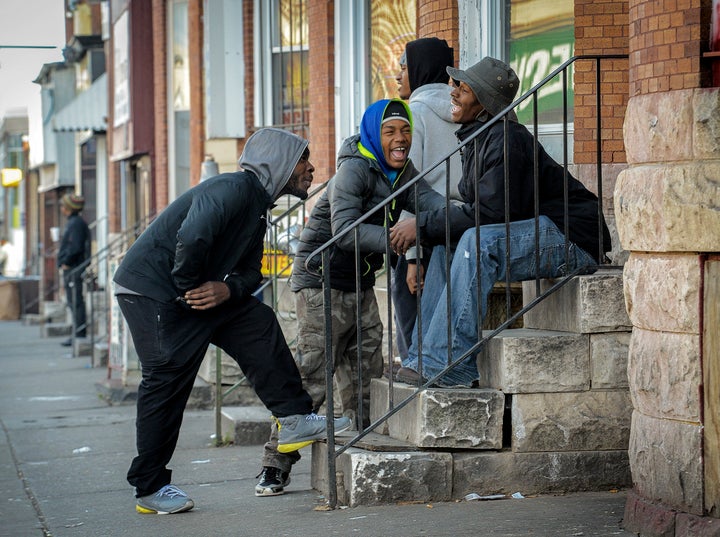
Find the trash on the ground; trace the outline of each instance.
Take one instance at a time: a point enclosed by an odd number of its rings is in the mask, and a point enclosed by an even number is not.
[[[202,464],[209,463],[210,461],[210,459],[205,459],[201,460],[194,460],[190,462],[193,464]]]
[[[73,450],[73,454],[77,454],[86,453],[91,451],[91,448],[86,446],[74,449]]]
[[[511,495],[511,497],[514,499],[523,499],[525,498],[520,492],[516,492]]]
[[[482,496],[476,493],[468,493],[464,498],[465,501],[483,501],[505,499],[507,495],[501,494],[484,495]]]

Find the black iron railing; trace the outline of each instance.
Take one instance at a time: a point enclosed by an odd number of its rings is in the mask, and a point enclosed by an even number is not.
[[[602,127],[601,102],[602,77],[601,64],[607,60],[628,59],[625,55],[585,55],[571,58],[481,127],[454,150],[420,173],[415,179],[397,190],[381,204],[366,213],[353,224],[336,235],[308,256],[306,266],[310,267],[311,261],[321,256],[322,266],[329,266],[331,248],[349,234],[354,233],[356,259],[359,264],[358,227],[380,211],[385,211],[385,221],[389,221],[388,214],[390,203],[410,189],[415,189],[415,198],[417,202],[417,183],[430,172],[441,165],[446,166],[446,192],[450,192],[449,158],[462,149],[475,150],[478,136],[497,123],[504,122],[505,136],[505,224],[508,236],[510,221],[509,175],[508,125],[515,108],[529,99],[533,110],[532,130],[535,135],[534,158],[536,261],[539,262],[539,248],[538,229],[539,210],[538,187],[539,183],[538,154],[538,93],[544,86],[560,76],[563,88],[562,163],[564,170],[564,224],[561,230],[566,237],[565,250],[566,262],[569,255],[568,184],[568,109],[567,94],[569,71],[576,62],[594,62],[596,74],[595,92],[597,122],[595,131],[597,167],[598,220],[602,225],[603,211]],[[532,308],[562,287],[579,274],[597,269],[599,265],[581,267],[561,278],[545,292],[540,292],[540,278],[535,278],[536,299],[517,311],[511,311],[511,285],[510,272],[506,271],[505,285],[506,301],[506,319],[490,330],[482,330],[482,317],[478,311],[478,340],[459,357],[453,359],[449,344],[447,366],[435,376],[419,381],[415,392],[400,402],[393,401],[393,377],[389,374],[389,408],[385,413],[341,446],[336,445],[333,420],[328,420],[327,470],[328,482],[327,500],[331,509],[337,506],[337,487],[335,471],[336,458],[395,414],[424,390],[435,383],[467,358],[483,349],[491,338],[512,325]],[[326,405],[330,413],[334,408],[333,381],[333,358],[330,299],[330,270],[322,270],[325,301]],[[452,282],[449,276],[451,259],[449,219],[446,212],[445,263],[447,278],[447,310],[449,312]],[[421,307],[422,293],[418,298],[418,336],[419,372],[422,379],[422,330]],[[392,338],[392,305],[389,298],[392,282],[389,270],[386,279],[388,294],[387,325]],[[358,378],[358,428],[362,423],[362,378]],[[605,262],[603,228],[600,224],[598,260]],[[393,371],[392,341],[388,341],[388,360],[386,371]],[[392,255],[388,233],[385,252],[387,267]],[[358,371],[362,370],[361,341],[358,341]],[[510,254],[509,241],[506,241],[506,262],[509,267]],[[357,333],[362,334],[361,318],[357,314]],[[356,303],[360,303],[360,286],[358,282]],[[452,337],[452,328],[448,322],[448,342]],[[418,224],[416,231],[420,242],[421,231]],[[479,216],[476,210],[476,227],[479,226]],[[478,295],[478,305],[482,301]]]

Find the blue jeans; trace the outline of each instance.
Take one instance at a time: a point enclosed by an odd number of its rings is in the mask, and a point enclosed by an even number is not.
[[[447,280],[445,268],[445,247],[434,247],[427,272],[422,297],[422,376],[428,379],[435,377],[448,365],[448,348],[447,323],[451,322],[451,361],[458,359],[479,341],[478,325],[482,326],[487,309],[487,297],[496,282],[505,280],[507,267],[506,252],[506,227],[504,223],[471,228],[463,234],[455,250],[450,268],[451,280],[450,315],[447,311]],[[568,267],[565,263],[565,237],[551,220],[544,216],[539,217],[540,264],[536,266],[535,249],[535,219],[510,223],[510,281],[521,281],[536,278],[553,278],[562,276],[580,267],[597,265],[593,257],[573,243],[569,243]],[[438,380],[440,385],[458,385],[469,386],[478,376],[475,355],[471,354]],[[418,348],[418,333],[415,329],[407,360],[403,362],[403,366],[419,371]],[[480,254],[478,259],[476,245],[476,229],[480,231]],[[478,305],[478,275],[481,293]]]

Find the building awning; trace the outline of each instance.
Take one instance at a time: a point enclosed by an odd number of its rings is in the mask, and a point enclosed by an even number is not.
[[[90,130],[98,132],[105,132],[107,127],[106,123],[107,117],[107,76],[105,72],[95,80],[89,89],[80,94],[54,116],[53,131],[83,131]]]

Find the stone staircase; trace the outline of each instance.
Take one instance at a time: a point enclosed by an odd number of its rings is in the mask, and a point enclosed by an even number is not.
[[[523,328],[502,331],[477,357],[482,385],[479,389],[426,389],[369,435],[336,457],[337,501],[348,506],[385,504],[406,501],[426,502],[456,500],[474,492],[480,496],[602,490],[631,485],[627,452],[632,406],[628,390],[626,372],[630,325],[624,306],[621,270],[602,270],[573,280],[526,315]],[[327,444],[317,443],[313,445],[312,486],[328,494]],[[375,378],[372,386],[371,421],[378,420],[390,407],[389,381]],[[416,391],[416,387],[394,382],[391,399],[397,404]],[[523,283],[524,302],[535,298],[535,282]],[[339,446],[351,437],[340,437]],[[542,292],[551,282],[542,282]]]

